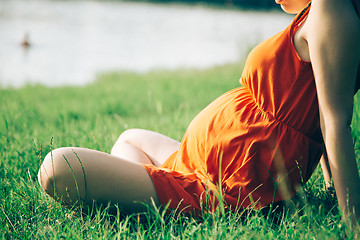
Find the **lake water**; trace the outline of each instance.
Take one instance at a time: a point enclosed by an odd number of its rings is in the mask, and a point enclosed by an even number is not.
[[[193,6],[174,4],[157,4],[133,2],[109,1],[63,1],[29,0],[0,0],[0,86],[5,87],[11,86],[18,87],[28,83],[40,83],[48,86],[71,85],[83,85],[94,80],[97,73],[109,71],[125,70],[141,72],[157,69],[204,68],[236,61],[244,58],[250,47],[278,32],[288,25],[293,17],[276,11],[268,12],[245,11],[226,9],[216,9],[198,5]],[[25,48],[19,44],[27,33],[31,47]]]

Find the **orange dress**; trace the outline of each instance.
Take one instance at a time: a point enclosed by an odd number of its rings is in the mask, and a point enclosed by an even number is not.
[[[216,197],[221,189],[227,206],[232,209],[249,207],[260,208],[272,203],[291,198],[299,186],[308,180],[318,163],[324,148],[319,121],[318,103],[314,78],[311,63],[301,60],[294,47],[293,37],[300,24],[308,16],[309,8],[303,14],[299,14],[285,30],[258,45],[248,56],[240,81],[242,86],[232,90],[219,97],[199,113],[190,124],[182,140],[179,150],[170,156],[160,168],[150,165],[144,165],[152,179],[158,196],[164,206],[170,201],[169,208],[178,208],[185,211],[199,211],[204,203],[214,200],[217,205]]]

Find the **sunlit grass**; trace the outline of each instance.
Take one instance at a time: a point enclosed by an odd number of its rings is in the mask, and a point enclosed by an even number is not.
[[[160,132],[176,139],[180,140],[190,122],[197,113],[219,95],[239,85],[238,81],[242,70],[242,63],[201,70],[156,71],[145,74],[137,74],[124,72],[99,75],[97,82],[84,87],[69,87],[49,88],[41,86],[27,86],[20,89],[0,89],[0,238],[45,238],[86,239],[90,238],[149,239],[251,239],[268,238],[291,239],[336,239],[344,237],[344,226],[341,222],[334,195],[326,193],[321,174],[318,168],[299,196],[298,206],[274,219],[274,215],[269,215],[258,212],[227,212],[220,208],[214,213],[206,213],[202,218],[168,213],[150,206],[147,214],[130,216],[112,216],[105,210],[94,210],[92,217],[82,216],[76,211],[66,209],[46,196],[37,183],[37,171],[43,158],[51,148],[66,146],[80,146],[108,152],[121,132],[129,128],[144,128]],[[355,148],[359,149],[359,122],[360,110],[359,97],[357,97],[353,125]],[[360,156],[357,150],[358,160]]]

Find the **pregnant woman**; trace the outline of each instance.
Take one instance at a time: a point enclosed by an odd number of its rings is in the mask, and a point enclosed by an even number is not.
[[[57,149],[47,155],[39,171],[39,181],[43,189],[51,196],[68,205],[76,204],[79,200],[86,204],[95,203],[117,205],[124,211],[131,212],[142,211],[144,207],[140,202],[153,202],[159,206],[169,204],[169,208],[199,213],[203,204],[211,202],[211,207],[217,207],[217,196],[222,192],[226,206],[230,209],[251,207],[259,209],[270,204],[290,199],[296,192],[299,186],[308,180],[321,159],[324,174],[327,185],[333,179],[339,203],[344,215],[356,222],[360,215],[360,184],[350,128],[353,110],[353,98],[360,86],[360,36],[359,1],[343,0],[275,0],[286,13],[298,13],[291,24],[283,31],[258,45],[249,55],[240,80],[241,86],[222,95],[200,112],[191,123],[180,143],[161,134],[145,130],[135,129],[128,130],[121,134],[110,154],[88,149],[69,147]]]

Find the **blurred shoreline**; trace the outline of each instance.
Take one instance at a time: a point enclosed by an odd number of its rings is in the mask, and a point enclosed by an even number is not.
[[[188,4],[183,1],[164,1],[156,3],[152,1],[92,0],[64,0],[60,1],[38,0],[16,0],[2,3],[2,12],[0,11],[0,87],[12,86],[17,87],[27,83],[38,83],[51,86],[64,85],[83,85],[94,80],[97,74],[115,70],[142,72],[158,69],[196,68],[201,69],[239,61],[245,58],[250,49],[263,40],[282,30],[291,21],[291,16],[272,10],[245,9],[227,6],[202,4],[197,1]]]
[[[265,0],[126,0],[124,1],[137,2],[142,2],[163,3],[182,3],[194,5],[192,4],[204,4],[208,5],[222,7],[220,6],[231,7],[235,7],[243,9],[247,9],[265,10],[274,9],[278,8],[277,4],[273,1]]]

